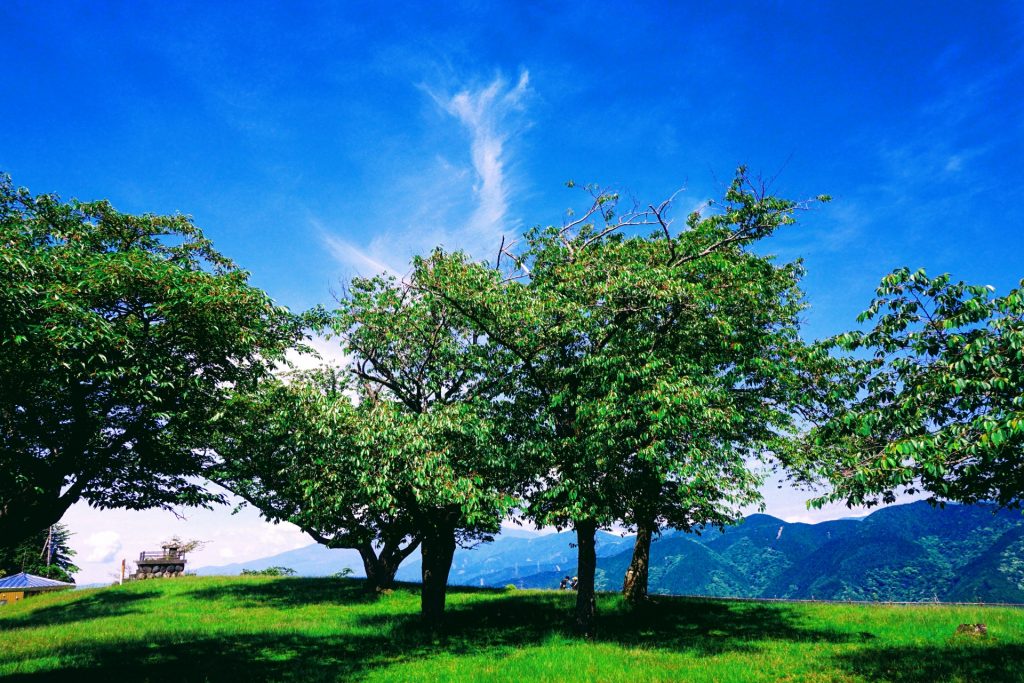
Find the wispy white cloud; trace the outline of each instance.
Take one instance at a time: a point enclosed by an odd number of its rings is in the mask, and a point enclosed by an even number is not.
[[[397,277],[400,275],[398,271],[382,259],[374,256],[365,250],[327,230],[319,220],[311,218],[311,223],[319,232],[322,243],[336,260],[353,268],[356,275],[369,276],[380,274],[389,274]]]
[[[959,52],[946,50],[936,59],[933,70],[935,80],[947,84],[939,95],[922,103],[908,120],[911,124],[895,135],[878,140],[878,156],[882,170],[887,173],[887,184],[882,188],[898,201],[909,195],[906,186],[933,188],[940,183],[949,184],[942,191],[949,201],[960,204],[995,187],[999,181],[983,170],[985,158],[999,153],[1004,142],[1018,139],[1024,127],[1012,111],[991,111],[991,102],[1018,82],[1024,66],[1024,57],[1001,64],[999,68],[968,78],[950,78],[948,72],[956,70]],[[943,216],[949,207],[939,206],[937,213]]]
[[[448,250],[462,249],[479,258],[494,255],[503,234],[518,232],[520,224],[511,217],[511,198],[517,185],[510,170],[516,136],[526,125],[523,117],[530,92],[529,72],[524,70],[513,84],[500,75],[481,87],[464,87],[445,92],[422,84],[420,88],[444,116],[442,121],[467,135],[461,148],[435,150],[427,161],[411,158],[398,164],[410,170],[398,177],[389,177],[381,194],[390,198],[373,216],[373,223],[351,226],[345,221],[330,224],[316,217],[309,220],[328,253],[356,275],[389,274],[398,277],[407,272],[409,259],[441,245]],[[365,235],[361,239],[343,238],[342,233],[352,234],[357,228]]]
[[[849,260],[838,264],[830,279],[834,286],[840,276],[845,283],[833,291],[855,290],[869,292],[888,269],[918,256],[910,247],[927,241],[933,251],[936,227],[969,215],[973,205],[998,192],[1002,179],[989,171],[993,159],[1022,135],[1024,125],[1014,111],[991,111],[991,104],[1020,79],[1024,58],[978,75],[955,77],[950,74],[969,72],[958,61],[963,59],[962,51],[954,46],[943,51],[935,61],[931,76],[939,84],[933,97],[921,100],[886,128],[871,127],[851,136],[847,142],[853,159],[862,154],[869,160],[849,189],[822,187],[836,194],[834,203],[822,208],[820,221],[811,217],[806,221],[820,227],[813,230],[788,230],[773,239],[784,257],[836,254],[864,258],[864,267],[851,267]],[[826,292],[816,296],[818,306],[831,298],[844,301],[848,297]],[[882,242],[870,235],[888,235]]]
[[[457,118],[470,133],[472,163],[478,179],[475,189],[478,204],[467,225],[469,230],[486,234],[500,232],[508,212],[509,188],[506,179],[506,163],[505,146],[509,138],[505,126],[511,114],[521,111],[529,89],[529,72],[524,70],[515,86],[511,87],[499,76],[486,87],[476,91],[464,90],[446,99],[435,97],[448,113]]]

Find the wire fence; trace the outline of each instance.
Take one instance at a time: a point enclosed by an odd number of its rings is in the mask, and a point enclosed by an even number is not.
[[[898,601],[844,600],[776,598],[716,596],[689,594],[672,594],[652,593],[650,597],[655,598],[659,596],[670,597],[677,597],[699,600],[751,602],[831,604],[842,604],[875,606],[920,607],[995,607],[1024,608],[1024,603],[996,602],[950,602],[934,600],[920,601]]]

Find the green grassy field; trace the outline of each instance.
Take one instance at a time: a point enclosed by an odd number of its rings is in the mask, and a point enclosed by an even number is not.
[[[231,681],[263,680],[498,681],[1024,681],[1024,610],[1005,608],[904,607],[758,603],[662,598],[641,609],[631,610],[614,595],[600,597],[600,632],[595,642],[581,642],[570,636],[569,611],[573,595],[549,591],[485,591],[457,589],[450,594],[447,636],[428,638],[417,625],[418,594],[412,586],[374,600],[364,596],[357,581],[340,579],[188,578],[132,583],[120,587],[46,595],[0,609],[0,675],[12,680]],[[986,622],[989,637],[953,636],[958,623]]]

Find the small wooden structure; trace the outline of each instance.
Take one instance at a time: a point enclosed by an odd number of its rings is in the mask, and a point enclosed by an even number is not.
[[[59,581],[22,572],[9,576],[0,578],[0,606],[16,602],[30,596],[44,592],[74,588],[76,584]]]
[[[175,543],[169,543],[162,546],[162,551],[141,552],[137,564],[137,572],[130,577],[134,579],[168,578],[182,576],[185,569],[186,560],[180,546]]]

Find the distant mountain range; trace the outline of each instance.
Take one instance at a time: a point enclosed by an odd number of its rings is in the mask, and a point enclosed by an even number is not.
[[[1019,511],[998,511],[986,505],[934,507],[920,502],[881,509],[862,519],[846,519],[812,524],[788,523],[768,515],[753,515],[722,533],[712,529],[701,535],[667,531],[652,544],[650,579],[651,593],[747,597],[807,598],[848,600],[1024,602],[1024,518]],[[522,588],[555,588],[562,576],[575,573],[575,535],[571,532],[544,534],[513,529],[497,536],[493,542],[456,552],[450,580],[453,584],[502,587],[511,583]],[[330,575],[348,567],[361,577],[362,565],[355,551],[327,549],[316,544],[278,555],[233,565],[197,569],[198,574],[239,574],[243,568],[260,569],[276,565],[291,567],[304,576]],[[634,538],[599,531],[597,585],[600,590],[618,590],[631,557]],[[398,580],[419,580],[419,555],[411,556],[398,572]]]
[[[358,551],[347,549],[332,550],[315,543],[310,545],[276,555],[232,564],[188,569],[201,576],[212,575],[239,575],[243,569],[260,570],[276,566],[293,568],[299,576],[329,576],[342,571],[346,568],[351,569],[354,576],[362,577],[366,575]]]

